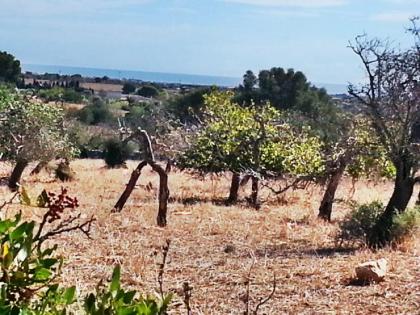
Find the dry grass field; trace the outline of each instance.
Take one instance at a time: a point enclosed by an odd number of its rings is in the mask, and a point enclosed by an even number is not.
[[[136,189],[121,213],[114,214],[110,212],[128,180],[135,163],[130,161],[128,169],[107,170],[101,160],[85,161],[79,160],[72,163],[78,179],[66,184],[56,182],[46,171],[32,178],[26,174],[24,184],[33,196],[45,188],[50,191],[59,191],[62,186],[68,187],[70,196],[78,196],[81,211],[86,218],[93,214],[97,218],[92,231],[91,240],[76,232],[55,239],[66,262],[63,271],[63,280],[70,285],[76,285],[82,294],[92,289],[99,280],[108,278],[115,264],[122,264],[124,284],[144,292],[153,292],[157,286],[157,269],[161,260],[160,249],[168,238],[171,242],[164,278],[164,290],[176,292],[171,314],[186,314],[182,299],[182,284],[187,281],[193,287],[191,304],[194,314],[243,314],[244,308],[243,298],[246,291],[245,282],[252,266],[250,282],[251,310],[260,297],[266,297],[270,292],[274,273],[277,280],[277,288],[272,299],[260,309],[259,314],[420,314],[420,268],[416,239],[409,240],[397,248],[375,252],[365,249],[337,248],[334,239],[339,221],[349,209],[344,203],[337,204],[334,210],[334,222],[330,224],[320,222],[315,218],[321,195],[319,186],[303,191],[292,191],[281,197],[274,197],[263,191],[262,196],[266,201],[259,211],[247,207],[244,202],[237,206],[226,207],[212,202],[228,195],[229,177],[201,179],[177,172],[171,174],[169,180],[172,201],[169,206],[168,227],[164,229],[156,227],[155,220],[157,207],[156,198],[158,184],[157,176],[147,168],[143,173]],[[356,264],[378,258],[386,258],[391,268],[385,282],[368,286],[350,285]],[[386,201],[392,190],[391,184],[357,183],[353,195],[351,182],[346,182],[340,189],[337,197],[346,200],[353,199],[363,203],[377,199]],[[10,215],[19,208],[23,209],[25,217],[39,220],[42,210],[13,204],[2,215]],[[0,201],[11,197],[6,187],[0,185]],[[10,170],[7,165],[0,164],[0,176],[6,176]],[[242,198],[250,192],[248,187],[240,193]],[[145,188],[150,181],[152,190]]]

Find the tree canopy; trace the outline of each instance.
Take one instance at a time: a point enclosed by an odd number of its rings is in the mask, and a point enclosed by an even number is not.
[[[21,74],[20,60],[16,60],[14,56],[4,51],[4,52],[0,51],[0,82],[3,81],[13,83],[17,83]]]

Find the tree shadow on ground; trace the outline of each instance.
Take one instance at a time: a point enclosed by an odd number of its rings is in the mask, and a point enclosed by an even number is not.
[[[354,254],[357,248],[353,247],[349,248],[337,247],[331,247],[315,248],[303,249],[302,247],[310,247],[311,243],[306,241],[302,241],[300,245],[295,242],[293,244],[295,248],[290,248],[291,244],[272,245],[266,246],[261,249],[256,249],[254,252],[255,256],[259,257],[274,258],[292,258],[315,257],[324,258],[326,257],[343,256]],[[300,246],[302,249],[299,249]]]
[[[249,204],[247,200],[239,200],[238,202],[234,203],[229,202],[226,198],[211,198],[198,196],[186,197],[184,198],[180,197],[174,196],[169,198],[168,202],[171,203],[180,203],[184,205],[195,205],[205,203],[210,203],[219,206],[249,206]]]

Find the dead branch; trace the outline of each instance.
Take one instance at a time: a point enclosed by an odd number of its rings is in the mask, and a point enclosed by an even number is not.
[[[78,224],[71,226],[72,223],[81,218],[81,214],[79,214],[75,217],[69,218],[60,223],[57,227],[41,236],[39,236],[36,240],[40,242],[41,243],[54,236],[61,234],[67,233],[73,231],[77,231],[77,230],[83,233],[87,238],[91,239],[90,235],[92,223],[97,220],[93,216],[88,220],[80,224]]]
[[[258,313],[259,308],[270,301],[273,297],[275,293],[277,284],[276,276],[274,273],[273,278],[273,282],[272,289],[271,293],[265,298],[266,299],[260,298],[260,302],[256,305],[254,312],[253,310],[253,315],[257,315]]]
[[[159,285],[159,292],[162,299],[163,301],[164,297],[164,292],[163,288],[164,280],[164,275],[166,263],[171,241],[168,238],[166,241],[166,244],[162,246],[162,261],[159,265],[159,269],[158,278],[157,280]]]
[[[190,304],[191,297],[193,288],[190,286],[188,282],[184,282],[183,285],[183,301],[185,306],[187,310],[187,315],[192,315],[192,312]]]
[[[0,206],[0,211],[4,209],[3,208],[7,206],[8,205],[12,204],[15,198],[19,195],[21,194],[19,192],[15,192],[15,193],[8,201],[4,201]]]

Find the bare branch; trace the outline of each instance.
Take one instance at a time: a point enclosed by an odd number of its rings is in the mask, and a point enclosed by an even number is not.
[[[258,313],[259,308],[268,302],[272,299],[275,293],[277,284],[276,276],[274,273],[273,277],[273,281],[272,290],[270,294],[264,299],[261,298],[259,303],[257,305],[253,313],[253,315],[257,315]]]

